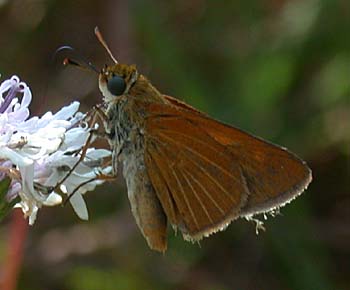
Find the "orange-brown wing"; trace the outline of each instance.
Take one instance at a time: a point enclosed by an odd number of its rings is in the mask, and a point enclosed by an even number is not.
[[[289,202],[304,191],[312,179],[311,171],[305,162],[286,149],[268,142],[245,132],[241,130],[217,121],[205,115],[191,106],[172,97],[164,95],[165,98],[181,112],[182,117],[194,123],[221,144],[228,147],[237,156],[246,176],[251,194],[246,205],[242,210],[241,215],[247,215],[265,212]],[[153,114],[157,114],[156,111],[164,108],[159,108],[158,105],[154,105]]]
[[[235,128],[225,125],[210,118],[191,107],[174,99],[167,97],[171,104],[159,104],[151,103],[142,105],[146,113],[145,126],[145,137],[146,143],[145,160],[149,176],[166,214],[173,225],[178,227],[189,239],[199,239],[223,228],[231,221],[239,216],[243,216],[266,211],[283,204],[302,192],[311,179],[310,171],[306,165],[293,154],[281,148],[254,137]]]

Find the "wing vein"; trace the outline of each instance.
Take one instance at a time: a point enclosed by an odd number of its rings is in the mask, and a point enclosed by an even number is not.
[[[217,180],[209,173],[207,171],[204,167],[199,164],[190,159],[189,159],[193,164],[195,166],[205,174],[218,188],[220,188],[223,193],[233,202],[235,202],[235,201],[232,196]]]
[[[174,176],[183,194],[184,199],[188,208],[195,223],[196,223],[197,229],[200,229],[200,227],[196,218],[193,211],[192,207],[191,207],[187,197],[185,193],[181,183],[174,169],[172,167],[172,173]]]
[[[185,170],[190,177],[191,175],[192,180],[201,188],[206,195],[212,202],[222,214],[223,215],[225,215],[225,212],[212,197],[202,184],[190,173],[186,170]]]
[[[193,193],[203,209],[208,218],[212,224],[214,223],[212,218],[209,213],[208,210],[203,202],[199,197],[196,191],[193,187],[191,183],[188,179],[186,175],[184,174],[182,174],[185,179],[187,183],[191,189]],[[188,173],[187,170],[184,169],[184,171]]]

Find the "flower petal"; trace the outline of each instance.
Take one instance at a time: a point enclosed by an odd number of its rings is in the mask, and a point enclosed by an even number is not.
[[[75,212],[81,220],[88,220],[89,217],[88,212],[85,201],[80,193],[76,192],[71,196],[69,200]]]
[[[53,116],[54,119],[59,120],[66,120],[72,117],[78,110],[80,105],[78,101],[77,103],[76,101],[65,107],[64,107],[59,111],[55,114]]]
[[[31,102],[32,98],[32,94],[31,91],[27,85],[23,83],[19,83],[24,86],[23,93],[23,95],[21,103],[21,107],[28,107]]]
[[[54,206],[62,203],[62,199],[61,195],[58,194],[54,192],[52,192],[43,203],[46,206]]]
[[[29,165],[33,164],[33,161],[29,158],[23,156],[13,150],[10,149],[6,147],[0,147],[0,159],[9,160],[11,160],[13,164],[17,165],[21,167],[29,166]]]

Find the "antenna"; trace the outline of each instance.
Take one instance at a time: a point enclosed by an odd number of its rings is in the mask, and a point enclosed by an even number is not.
[[[94,31],[96,36],[99,41],[103,46],[106,50],[109,55],[116,65],[117,63],[118,65],[118,62],[114,56],[113,55],[107,44],[104,39],[102,35],[97,26],[96,26]]]
[[[77,55],[79,58],[80,62],[82,62],[86,67],[83,66],[77,61],[68,57],[66,57],[63,61],[63,65],[73,65],[83,69],[90,69],[99,74],[99,72],[96,68],[91,62],[86,60],[82,55],[78,54]],[[68,50],[71,51],[76,52],[76,51],[73,47],[65,45],[58,48],[55,52],[53,58],[54,60],[57,56],[57,54],[64,50]]]

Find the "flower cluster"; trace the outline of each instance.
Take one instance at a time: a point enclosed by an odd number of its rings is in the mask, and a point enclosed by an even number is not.
[[[16,206],[21,208],[25,216],[29,218],[29,224],[33,224],[39,208],[43,206],[52,206],[61,204],[63,200],[62,195],[66,194],[77,215],[82,219],[88,219],[88,212],[82,195],[86,192],[92,190],[104,181],[97,178],[100,173],[107,174],[111,173],[111,167],[106,165],[103,161],[111,156],[111,151],[103,149],[88,148],[82,157],[82,152],[92,131],[97,124],[88,125],[83,121],[86,116],[78,111],[79,103],[75,102],[55,113],[48,112],[40,117],[29,117],[29,107],[32,97],[29,87],[16,76],[11,77],[0,85],[0,181],[8,176],[12,179],[10,187],[6,196],[7,202],[20,198]]]

